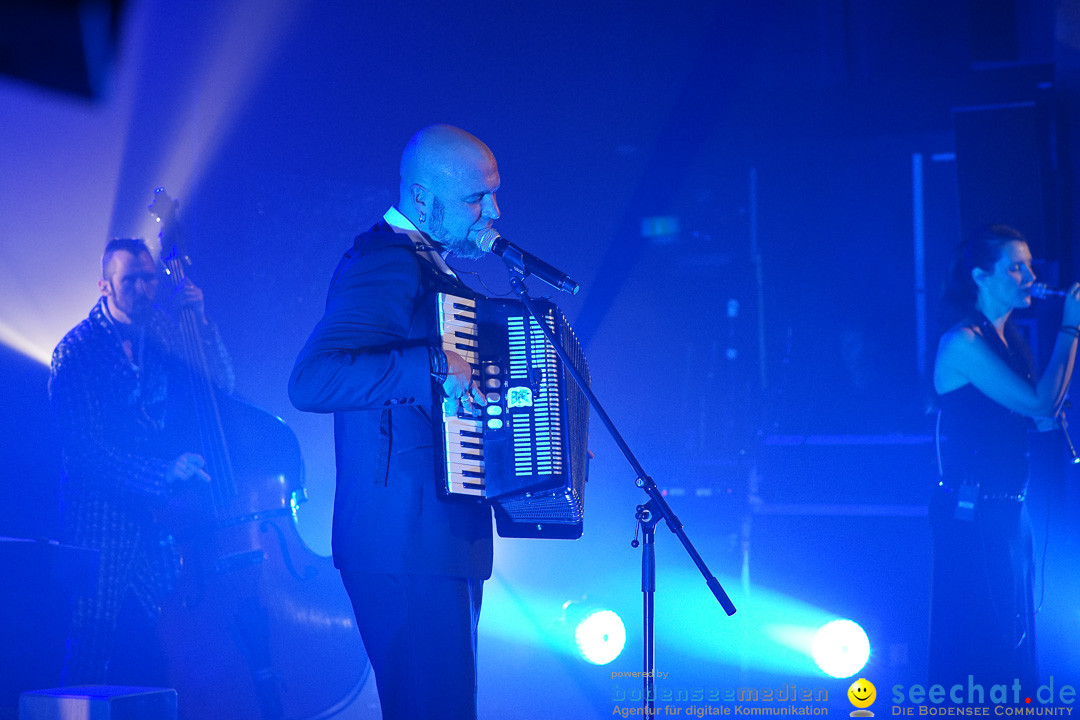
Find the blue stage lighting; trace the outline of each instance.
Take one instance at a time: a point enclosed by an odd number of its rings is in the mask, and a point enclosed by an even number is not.
[[[828,675],[838,678],[845,678],[853,676],[862,670],[870,656],[870,642],[863,628],[851,620],[839,619],[827,623],[818,629],[812,642],[812,656],[818,667]]]
[[[605,665],[615,660],[623,650],[626,639],[625,625],[619,615],[613,611],[606,609],[587,608],[571,613],[577,621],[572,624],[575,644],[579,656],[592,664]]]

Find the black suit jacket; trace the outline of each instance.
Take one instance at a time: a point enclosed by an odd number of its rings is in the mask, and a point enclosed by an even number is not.
[[[337,266],[329,291],[325,313],[299,354],[290,379],[290,399],[299,410],[334,413],[337,474],[332,541],[335,566],[351,571],[430,574],[487,579],[491,572],[492,538],[490,509],[472,500],[443,499],[437,490],[442,470],[435,465],[433,411],[441,400],[440,389],[431,378],[428,346],[438,346],[433,295],[442,290],[471,292],[462,284],[441,272],[415,249],[411,239],[382,222],[358,237]]]

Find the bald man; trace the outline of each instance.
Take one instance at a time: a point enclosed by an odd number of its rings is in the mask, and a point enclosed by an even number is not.
[[[490,510],[483,504],[445,499],[437,489],[444,470],[436,464],[434,414],[446,397],[470,409],[485,402],[463,357],[441,349],[435,321],[435,293],[468,291],[445,262],[445,254],[476,258],[481,252],[475,238],[500,216],[495,197],[500,181],[495,158],[483,142],[458,127],[437,125],[421,129],[409,142],[402,155],[399,200],[374,227],[357,237],[334,272],[324,313],[298,357],[290,379],[290,399],[299,410],[334,413],[337,471],[332,541],[334,564],[341,572],[375,675],[384,718],[476,718],[476,634],[484,581],[491,573],[492,538]]]

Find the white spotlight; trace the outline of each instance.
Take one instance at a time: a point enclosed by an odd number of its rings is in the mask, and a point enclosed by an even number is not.
[[[610,663],[618,657],[624,648],[626,639],[626,631],[621,617],[612,610],[586,606],[569,602],[563,605],[567,627],[572,629],[574,645],[579,656],[591,664],[602,665]]]
[[[812,657],[819,668],[828,675],[838,678],[847,678],[859,673],[868,661],[870,654],[870,642],[863,628],[851,620],[839,619],[825,624],[815,633],[812,645]]]

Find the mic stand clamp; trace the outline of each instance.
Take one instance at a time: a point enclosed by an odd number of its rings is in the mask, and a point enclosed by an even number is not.
[[[651,498],[645,504],[637,507],[635,518],[644,536],[642,568],[642,585],[645,629],[644,668],[645,691],[644,710],[647,717],[655,715],[654,599],[655,579],[654,527],[662,518],[678,538],[705,579],[714,596],[729,616],[737,612],[735,607],[715,576],[711,573],[687,536],[681,524],[652,479],[644,470],[585,380],[573,365],[564,348],[558,343],[553,331],[537,311],[523,281],[525,273],[512,262],[506,262],[511,286],[558,356],[564,368],[573,378],[635,472],[637,477],[635,484]]]

